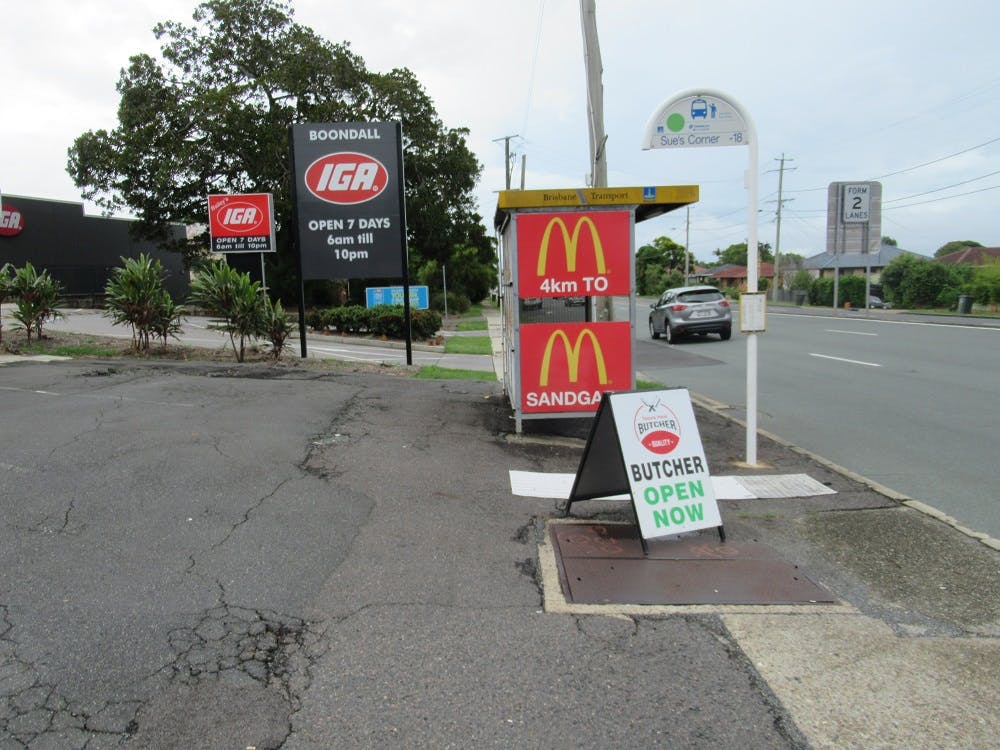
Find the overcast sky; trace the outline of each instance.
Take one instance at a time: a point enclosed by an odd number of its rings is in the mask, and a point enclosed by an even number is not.
[[[809,256],[825,249],[826,197],[829,182],[879,179],[883,186],[882,230],[904,248],[928,255],[949,240],[975,240],[989,246],[1000,245],[1000,62],[996,44],[1000,7],[994,0],[874,0],[868,3],[824,3],[802,0],[679,2],[672,0],[596,0],[603,69],[609,185],[701,185],[701,200],[691,208],[690,247],[698,259],[711,260],[715,250],[747,238],[746,147],[642,151],[638,145],[647,120],[658,105],[680,90],[702,87],[723,91],[742,104],[754,120],[759,136],[760,240],[775,243],[779,157],[785,156],[781,250]],[[510,135],[516,157],[515,186],[520,182],[521,154],[527,155],[527,188],[581,187],[589,170],[585,84],[579,0],[364,0],[294,0],[295,18],[332,42],[348,41],[373,71],[408,66],[424,85],[447,126],[470,128],[470,145],[485,168],[477,196],[489,227],[504,178],[503,137]],[[5,194],[76,201],[81,197],[65,170],[67,148],[83,131],[116,126],[116,83],[131,54],[159,51],[150,29],[161,19],[190,22],[195,0],[34,0],[5,3],[0,23],[3,106],[0,121],[0,189]],[[685,243],[683,210],[639,224],[636,236],[640,244],[662,234]]]

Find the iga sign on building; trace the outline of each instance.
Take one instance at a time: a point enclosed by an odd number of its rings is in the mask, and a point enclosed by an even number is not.
[[[570,211],[519,214],[516,218],[518,253],[518,290],[521,297],[535,297],[611,295],[628,295],[630,282],[631,213],[627,210],[607,211]]]
[[[321,279],[352,278],[400,278],[404,276],[405,238],[401,136],[400,123],[318,123],[292,125],[292,147],[295,177],[293,195],[296,204],[298,240],[304,278]]]

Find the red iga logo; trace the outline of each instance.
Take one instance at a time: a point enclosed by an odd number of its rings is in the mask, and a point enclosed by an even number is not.
[[[306,170],[304,179],[307,188],[313,195],[321,200],[338,205],[352,205],[369,201],[382,193],[388,185],[388,171],[382,163],[368,155],[351,152],[338,152],[321,157],[312,163]]]
[[[680,423],[675,414],[658,398],[654,401],[642,399],[643,406],[638,409],[634,418],[634,424],[635,434],[645,448],[653,453],[662,455],[670,453],[678,446],[681,438],[681,430]]]
[[[20,211],[12,206],[8,206],[0,209],[0,236],[14,236],[20,233],[24,228],[24,224],[23,217]]]
[[[226,204],[217,211],[216,216],[218,222],[225,229],[235,234],[250,234],[259,228],[265,219],[264,212],[250,203],[238,201]]]

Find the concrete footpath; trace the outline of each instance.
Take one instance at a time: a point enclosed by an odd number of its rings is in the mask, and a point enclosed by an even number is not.
[[[835,492],[817,496],[720,500],[728,541],[763,544],[833,596],[831,605],[582,605],[566,600],[554,569],[551,528],[564,520],[559,499],[514,496],[508,472],[567,473],[579,466],[588,420],[529,421],[519,436],[497,383],[412,379],[363,370],[209,362],[35,361],[19,358],[0,367],[0,401],[9,431],[0,463],[0,748],[174,748],[188,750],[327,750],[331,748],[865,748],[1000,748],[1000,555],[995,540],[978,538],[857,475],[764,434],[758,441],[759,468],[742,465],[744,429],[696,399],[696,413],[712,475],[806,475]],[[622,525],[632,518],[627,502],[603,500],[574,505],[574,517]],[[488,310],[489,333],[496,339],[498,322]]]
[[[693,393],[703,440],[715,475],[732,472],[743,475],[806,474],[838,488],[836,496],[721,502],[727,533],[741,539],[765,542],[812,574],[840,599],[841,606],[701,607],[566,605],[555,571],[548,571],[547,610],[629,617],[718,613],[732,637],[814,748],[1000,748],[1000,541],[962,527],[929,504],[915,501],[769,434],[760,436],[759,469],[740,464],[744,426]],[[495,310],[486,309],[498,377],[502,376],[499,320]]]

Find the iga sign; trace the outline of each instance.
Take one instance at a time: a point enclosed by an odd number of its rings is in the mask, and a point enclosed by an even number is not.
[[[0,236],[14,236],[19,234],[24,228],[24,223],[23,216],[19,210],[8,204],[5,206],[0,207]]]
[[[683,389],[610,394],[609,398],[635,510],[643,538],[650,539],[722,525],[714,490],[688,391]]]
[[[567,211],[540,213],[521,213],[516,216],[518,277],[518,294],[523,297],[628,295],[630,291],[631,212],[627,210],[610,211]]]
[[[399,123],[324,123],[293,125],[291,131],[294,172],[293,195],[296,206],[298,242],[304,278],[336,279],[341,278],[400,278],[404,276],[405,232],[401,130]]]
[[[631,388],[631,328],[628,322],[525,324],[520,329],[521,410],[526,413],[569,412],[595,412],[605,391]]]
[[[208,195],[209,223],[212,252],[221,253],[276,252],[276,246],[274,228],[273,196],[268,193],[251,194]]]

